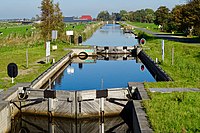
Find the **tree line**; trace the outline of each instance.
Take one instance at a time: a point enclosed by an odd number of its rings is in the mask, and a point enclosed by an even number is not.
[[[155,11],[151,9],[142,9],[140,10],[127,12],[126,10],[122,10],[118,13],[114,13],[110,14],[109,13],[108,11],[101,11],[98,15],[96,20],[105,21],[113,20],[118,21],[129,21],[134,22],[149,23],[153,23],[159,26],[159,27],[162,31],[173,32],[179,32],[184,33],[187,35],[196,35],[200,36],[200,0],[187,0],[189,1],[185,4],[175,6],[170,12],[170,9],[165,6],[161,6]]]

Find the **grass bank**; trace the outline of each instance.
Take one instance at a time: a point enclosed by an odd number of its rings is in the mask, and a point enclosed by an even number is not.
[[[0,88],[2,89],[6,89],[12,86],[14,84],[11,84],[11,79],[7,74],[7,65],[12,62],[17,64],[19,70],[18,71],[19,74],[18,75],[15,79],[15,83],[24,82],[30,82],[33,80],[48,68],[51,66],[51,63],[46,63],[48,64],[42,63],[46,61],[45,53],[45,49],[43,43],[44,42],[42,42],[37,45],[30,47],[26,47],[26,45],[19,45],[16,47],[11,46],[5,47],[1,47],[0,50],[1,55],[0,74]],[[56,61],[60,59],[62,57],[70,51],[66,51],[62,50],[67,46],[63,44],[59,44],[58,46],[58,50],[54,51],[51,52],[51,54],[50,59],[55,58]],[[28,50],[28,68],[27,66],[26,53]]]
[[[147,114],[151,124],[155,133],[187,133],[185,132],[192,133],[196,133],[200,132],[200,92],[196,93],[192,92],[186,92],[178,93],[180,92],[163,94],[159,93],[152,93],[150,94],[151,100],[144,101],[143,103],[146,109]]]
[[[161,93],[154,93],[148,92],[149,96],[150,96],[150,100],[143,101],[143,103],[151,125],[155,133],[159,133],[164,132],[169,133],[184,133],[189,132],[193,133],[200,132],[200,120],[199,122],[200,116],[200,92],[185,92]],[[160,67],[175,81],[171,82],[165,82],[145,83],[145,88],[200,88],[200,45],[190,44],[165,40],[165,57],[163,62],[162,59],[162,39],[155,38],[151,35],[145,35],[147,42],[144,47],[145,52],[154,60],[158,58]],[[174,53],[173,64],[172,62],[172,49],[174,49]],[[139,23],[137,26],[139,27]]]
[[[23,35],[30,31],[35,26],[31,25],[13,25],[9,24],[4,24],[0,28],[4,34],[0,37],[0,53],[1,57],[0,72],[0,89],[5,89],[5,90],[14,85],[15,84],[11,84],[11,79],[7,74],[7,65],[10,63],[16,63],[18,67],[19,71],[18,70],[18,75],[15,79],[15,83],[24,82],[30,82],[40,75],[43,72],[51,66],[53,64],[49,63],[45,64],[44,62],[46,61],[45,52],[44,42],[39,36],[39,34],[37,37],[33,36],[29,36],[29,37]],[[58,50],[54,51],[51,52],[51,57],[50,55],[51,61],[53,57],[57,62],[61,57],[62,57],[68,53],[70,51],[64,51],[64,48],[80,47],[82,46],[74,45],[75,44],[70,45],[69,41],[64,40],[60,41],[53,42],[50,44],[57,44],[58,48]],[[95,24],[76,24],[76,26],[72,28],[74,30],[76,34],[81,33],[85,31],[85,34],[90,35],[97,29],[99,25],[98,23],[93,23]],[[28,68],[27,66],[26,53],[28,50]],[[88,37],[86,35],[85,39]],[[15,34],[15,36],[12,35]]]
[[[150,48],[145,50],[146,53],[154,60],[158,59],[160,63],[159,66],[175,81],[173,82],[165,82],[147,83],[145,84],[147,88],[158,87],[168,87],[166,88],[173,87],[181,87],[186,88],[184,87],[195,88],[200,88],[200,62],[199,64],[200,58],[200,45],[191,44],[187,44],[178,42],[169,41],[165,40],[165,57],[163,62],[162,59],[162,39],[158,39],[150,38],[152,39],[147,39],[147,43],[146,43],[145,47]],[[174,55],[173,52],[172,52],[174,49]]]

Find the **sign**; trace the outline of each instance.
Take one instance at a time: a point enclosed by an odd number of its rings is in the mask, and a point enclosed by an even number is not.
[[[70,35],[69,36],[73,35],[73,31],[66,31],[66,35]]]
[[[58,31],[56,30],[52,30],[52,40],[56,39],[55,40],[57,39],[57,35]]]
[[[54,98],[52,99],[56,98],[56,91],[54,90],[44,90],[44,98]]]
[[[46,57],[49,56],[50,56],[50,41],[46,42]]]
[[[108,90],[96,90],[96,98],[107,98],[108,96]]]
[[[14,63],[10,63],[7,67],[7,72],[9,77],[13,78],[17,77],[18,73],[18,68],[16,64]]]
[[[140,39],[140,44],[145,45],[146,44],[146,40],[143,38]]]

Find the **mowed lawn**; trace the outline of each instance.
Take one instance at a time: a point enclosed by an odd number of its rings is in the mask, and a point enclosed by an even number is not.
[[[150,96],[150,100],[143,101],[144,106],[151,126],[155,133],[200,133],[200,92],[184,92],[162,93],[154,93],[148,92],[149,96]],[[165,57],[163,62],[162,59],[162,39],[155,38],[150,35],[147,35],[147,42],[144,47],[145,51],[154,61],[158,58],[159,66],[175,81],[171,82],[165,82],[145,83],[145,88],[153,88],[200,88],[200,44],[188,44],[184,43],[165,40]],[[139,23],[134,26],[136,26],[144,28],[149,27],[150,30],[155,27],[150,24],[139,24]],[[173,49],[174,51],[174,57],[173,54]],[[133,25],[136,23],[132,23]]]
[[[17,77],[15,79],[15,83],[24,82],[30,82],[36,78],[38,76],[52,65],[51,62],[53,58],[57,61],[62,57],[68,53],[70,51],[64,51],[64,47],[66,47],[66,45],[61,44],[59,45],[58,43],[58,50],[54,51],[51,51],[50,62],[51,63],[43,64],[39,62],[45,62],[46,60],[46,56],[45,49],[43,43],[32,47],[28,47],[27,49],[26,45],[21,45],[14,47],[13,46],[3,47],[0,48],[1,61],[0,66],[0,89],[7,89],[13,85],[12,83],[11,85],[11,79],[7,74],[7,65],[10,63],[16,63],[18,67],[19,71],[17,72],[19,73]],[[28,69],[27,66],[26,54],[28,50]]]

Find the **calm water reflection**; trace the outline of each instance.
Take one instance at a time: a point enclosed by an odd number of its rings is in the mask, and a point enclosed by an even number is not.
[[[154,82],[155,80],[148,71],[149,70],[145,69],[141,72],[141,67],[142,63],[136,63],[135,57],[130,60],[113,60],[111,61],[95,59],[86,59],[81,66],[77,64],[73,63],[57,78],[53,85],[53,89],[60,90],[81,90],[109,88],[122,87],[127,87],[127,82],[143,82],[145,81],[150,82]],[[123,34],[123,32],[120,28],[120,25],[112,24],[107,24],[95,32],[92,37],[82,44],[102,46],[133,46],[137,44],[137,40],[133,34]]]
[[[137,40],[136,40],[134,35],[132,34],[123,34],[123,32],[120,27],[120,25],[114,24],[107,24],[100,29],[95,32],[92,37],[86,41],[82,43],[88,45],[105,46],[133,46],[137,44]]]
[[[148,70],[144,67],[144,68],[143,72],[141,69],[142,63],[136,63],[136,61],[134,57],[129,57],[130,60],[118,60],[121,58],[115,57],[115,59],[107,61],[108,60],[97,60],[96,58],[92,58],[85,60],[81,60],[84,62],[82,63],[73,63],[64,70],[61,74],[55,81],[53,87],[53,89],[60,90],[81,90],[96,89],[98,90],[104,88],[102,89],[110,88],[127,87],[127,83],[130,82],[154,82],[155,80],[151,75]],[[78,59],[74,59],[75,62]]]
[[[117,117],[105,118],[103,123],[98,119],[88,119],[74,120],[70,119],[62,118],[51,119],[47,117],[37,117],[24,115],[22,116],[16,117],[16,118],[12,123],[12,129],[11,133],[114,133],[112,132],[121,133],[131,133],[132,129],[128,127],[128,126],[121,117]]]

